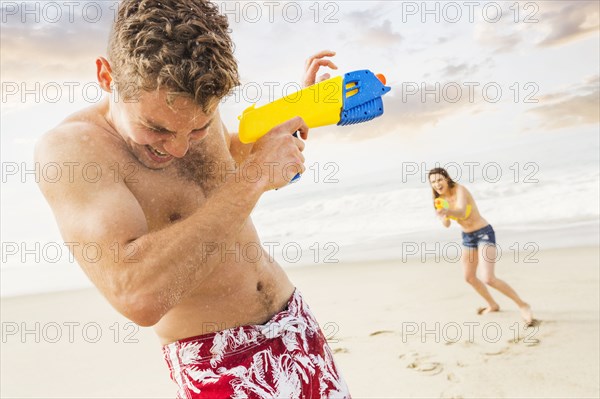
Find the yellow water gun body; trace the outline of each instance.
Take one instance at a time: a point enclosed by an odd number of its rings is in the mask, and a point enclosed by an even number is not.
[[[253,105],[245,110],[238,118],[240,122],[239,131],[239,138],[242,143],[250,143],[256,141],[275,126],[295,117],[300,116],[310,128],[336,124],[343,125],[358,123],[370,120],[383,114],[383,103],[381,97],[392,88],[385,86],[385,77],[381,75],[374,75],[370,70],[358,70],[320,82],[295,93],[288,95],[266,105],[257,108]]]

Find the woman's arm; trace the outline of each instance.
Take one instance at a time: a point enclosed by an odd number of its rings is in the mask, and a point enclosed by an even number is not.
[[[446,215],[448,211],[447,209],[441,208],[442,209],[437,209],[436,212],[437,215],[440,219],[444,227],[448,228],[451,224],[451,220],[446,217]]]
[[[461,219],[466,217],[467,206],[468,204],[466,190],[463,186],[457,185],[455,207],[451,210],[447,210],[444,213],[445,216],[451,216],[456,218]]]
[[[447,217],[443,217],[445,218],[442,218],[442,223],[444,227],[449,228],[451,224],[450,218],[449,220]]]

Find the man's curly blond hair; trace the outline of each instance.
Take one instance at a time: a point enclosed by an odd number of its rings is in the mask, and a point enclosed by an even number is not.
[[[166,89],[171,99],[173,95],[182,95],[190,97],[206,112],[231,91],[239,82],[237,63],[233,53],[234,46],[229,34],[229,28],[227,18],[219,13],[217,5],[205,0],[123,0],[120,5],[109,42],[108,55],[112,68],[112,75],[118,91],[127,100],[131,100],[135,93],[141,90],[150,92],[159,89]]]

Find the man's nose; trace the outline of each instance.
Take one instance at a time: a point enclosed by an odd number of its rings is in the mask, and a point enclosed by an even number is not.
[[[166,141],[163,145],[166,151],[173,156],[178,158],[182,158],[187,152],[189,148],[189,140],[187,135],[177,135],[171,139]]]

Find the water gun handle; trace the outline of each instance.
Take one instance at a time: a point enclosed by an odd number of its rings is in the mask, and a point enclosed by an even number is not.
[[[300,179],[301,175],[300,173],[297,173],[290,181],[288,184],[290,184],[294,183]],[[297,138],[298,138],[298,131],[297,131],[293,133],[293,136]],[[277,190],[279,189],[274,189]]]
[[[301,175],[302,174],[298,173],[291,179],[289,184],[290,184],[294,183],[300,179]],[[297,138],[298,138],[298,131],[297,131],[292,135]]]

